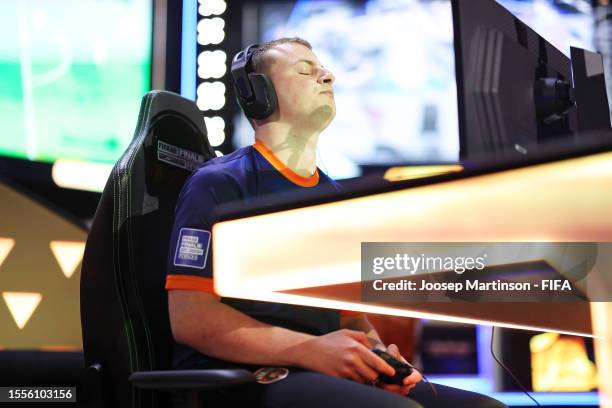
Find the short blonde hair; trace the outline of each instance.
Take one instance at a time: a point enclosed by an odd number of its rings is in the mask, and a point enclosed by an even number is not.
[[[295,43],[300,44],[312,50],[311,44],[307,41],[298,37],[285,37],[263,43],[252,53],[251,61],[253,72],[262,73],[266,74],[270,65],[269,59],[266,59],[265,55],[269,50],[278,45],[288,43]]]

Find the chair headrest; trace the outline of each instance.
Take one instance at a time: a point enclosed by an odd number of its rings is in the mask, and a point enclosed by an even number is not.
[[[194,102],[169,91],[150,91],[143,99],[135,132],[131,143],[113,170],[116,180],[131,177],[131,192],[141,191],[150,196],[157,196],[166,191],[177,194],[188,175],[215,154],[208,141],[203,115]],[[147,187],[145,191],[138,186]]]

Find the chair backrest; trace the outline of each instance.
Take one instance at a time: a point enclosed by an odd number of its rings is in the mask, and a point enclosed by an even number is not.
[[[144,96],[133,140],[114,167],[102,194],[87,241],[81,275],[81,317],[85,365],[101,364],[109,404],[114,407],[129,407],[156,406],[156,396],[153,392],[133,389],[127,381],[131,372],[170,368],[173,343],[169,323],[166,292],[164,288],[167,251],[176,200],[186,179],[198,165],[215,156],[209,144],[203,117],[195,103],[170,92],[153,90]]]

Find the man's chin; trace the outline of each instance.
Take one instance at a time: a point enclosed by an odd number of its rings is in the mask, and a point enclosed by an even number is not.
[[[323,105],[311,112],[305,119],[305,124],[307,124],[307,127],[316,130],[322,130],[326,128],[331,122],[335,116],[335,106]]]
[[[315,111],[315,114],[320,117],[321,120],[327,122],[332,120],[335,116],[336,112],[335,105],[323,105]]]
[[[332,122],[335,117],[335,111],[334,109],[333,113],[328,119],[322,127],[321,131],[322,130],[326,129]]]

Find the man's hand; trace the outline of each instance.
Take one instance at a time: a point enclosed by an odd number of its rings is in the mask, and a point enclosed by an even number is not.
[[[311,370],[330,375],[350,379],[362,383],[375,380],[379,373],[394,375],[395,370],[383,360],[370,351],[371,346],[364,332],[343,329],[310,340],[303,344],[299,353],[299,365]]]
[[[403,378],[403,385],[390,384],[380,383],[381,388],[385,389],[385,390],[403,395],[407,395],[411,389],[415,387],[417,383],[422,380],[422,375],[418,371],[413,369],[412,373],[407,377]],[[402,357],[397,346],[394,344],[392,344],[387,347],[387,352],[397,359],[403,362],[408,364],[406,360]]]

